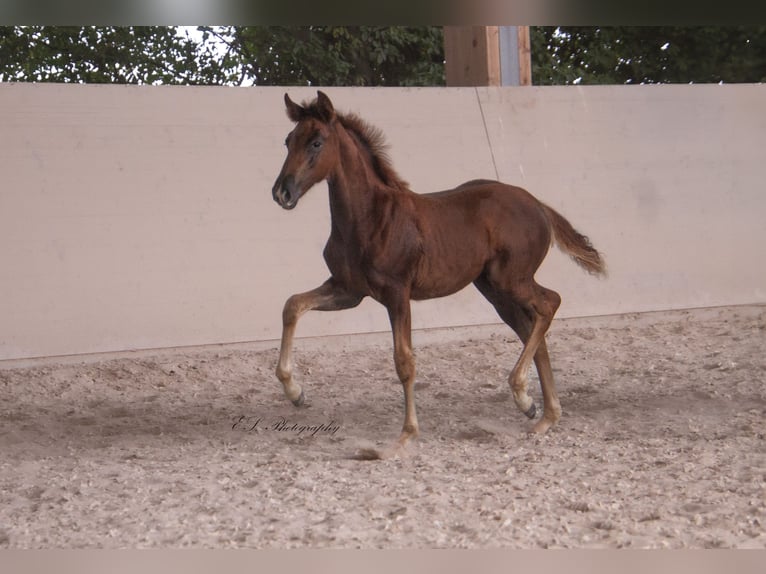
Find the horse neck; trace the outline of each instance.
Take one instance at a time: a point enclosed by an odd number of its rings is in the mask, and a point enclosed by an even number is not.
[[[370,221],[373,210],[375,196],[387,187],[376,174],[368,153],[360,148],[356,139],[339,126],[339,160],[328,178],[331,216],[334,228],[345,236],[357,235],[361,233],[360,226]]]

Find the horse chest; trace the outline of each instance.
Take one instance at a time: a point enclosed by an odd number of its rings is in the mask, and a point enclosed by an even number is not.
[[[325,246],[324,258],[327,265],[334,278],[343,283],[350,291],[371,296],[376,299],[380,299],[383,292],[387,291],[392,281],[398,284],[407,284],[411,275],[412,266],[409,262],[410,257],[398,252],[389,252],[378,250],[363,250],[357,242],[344,240],[332,235]]]
[[[370,290],[366,275],[363,270],[362,259],[362,253],[354,249],[341,239],[331,236],[326,245],[323,253],[326,264],[331,273],[334,278],[342,283],[350,290],[355,292],[368,294]]]

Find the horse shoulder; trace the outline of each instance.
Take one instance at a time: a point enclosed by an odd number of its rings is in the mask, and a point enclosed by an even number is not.
[[[367,252],[376,258],[395,259],[409,258],[413,254],[419,252],[422,238],[415,201],[415,193],[398,191],[380,194],[376,200],[369,224]]]

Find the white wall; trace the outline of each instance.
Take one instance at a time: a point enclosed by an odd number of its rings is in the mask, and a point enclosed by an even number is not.
[[[271,339],[279,338],[282,305],[288,294],[313,288],[328,276],[320,253],[329,230],[325,184],[316,187],[293,212],[284,212],[272,201],[270,190],[284,157],[283,139],[291,127],[283,112],[283,88],[215,88],[0,84],[0,359]],[[563,213],[605,253],[611,271],[608,280],[594,280],[554,251],[537,277],[565,298],[559,317],[705,306],[766,302],[766,267],[761,262],[765,238],[766,88],[760,85],[414,89],[326,88],[338,109],[356,112],[386,131],[394,164],[416,191],[433,191],[476,177],[497,177],[523,186]],[[496,323],[494,312],[471,288],[447,299],[413,304],[415,328]],[[299,336],[388,330],[385,311],[370,300],[353,311],[309,314],[299,326]],[[290,89],[293,100],[314,97],[314,89]]]

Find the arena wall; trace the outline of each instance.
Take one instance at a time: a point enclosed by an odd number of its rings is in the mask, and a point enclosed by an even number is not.
[[[0,360],[277,339],[281,331],[281,308],[288,294],[313,288],[328,276],[320,253],[329,232],[326,184],[317,185],[294,211],[284,212],[272,201],[270,189],[286,153],[282,143],[291,126],[284,113],[283,93],[299,100],[315,96],[311,88],[140,87],[96,85],[0,84]],[[539,281],[563,294],[559,318],[766,302],[766,271],[762,251],[766,243],[766,88],[762,85],[666,85],[644,86],[480,88],[325,88],[339,110],[354,111],[386,132],[394,165],[418,193],[448,188],[471,178],[495,178],[524,187],[563,214],[605,254],[610,275],[602,281],[588,276],[557,251],[553,251],[537,275]],[[412,304],[415,329],[498,323],[492,308],[471,287],[449,298]],[[353,311],[309,314],[299,325],[299,337],[388,331],[386,310],[369,300]]]

